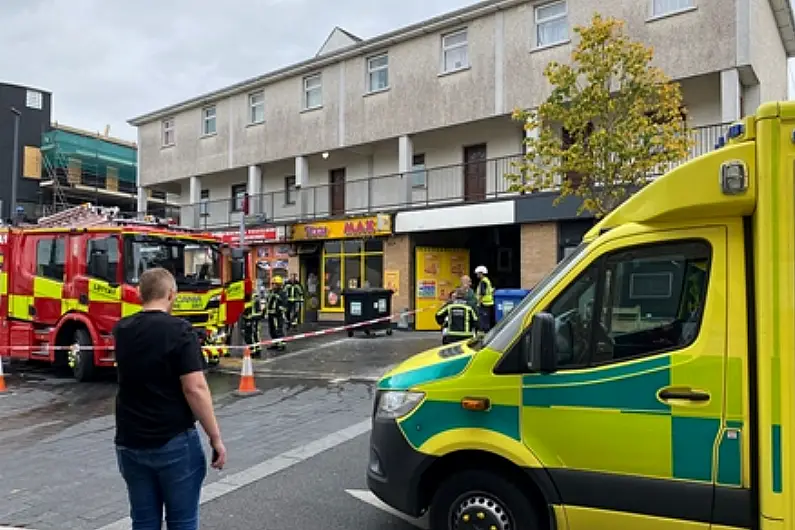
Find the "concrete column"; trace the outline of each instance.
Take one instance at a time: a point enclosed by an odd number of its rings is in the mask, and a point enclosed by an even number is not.
[[[525,134],[524,136],[526,140],[530,140],[539,138],[540,133],[540,127],[535,127],[529,128],[525,127]],[[527,145],[525,142],[522,147],[522,152],[525,156],[528,151]],[[556,183],[560,185],[559,179],[560,178],[556,178]],[[523,184],[531,184],[528,182],[523,182]]]
[[[725,70],[720,73],[721,99],[721,121],[724,123],[736,121],[741,118],[741,101],[742,87],[740,82],[739,71],[735,68]]]
[[[257,165],[250,165],[248,168],[248,175],[247,190],[249,197],[250,214],[253,215],[263,213],[261,190],[262,173],[261,168]]]
[[[412,180],[409,174],[413,164],[413,142],[410,136],[405,135],[398,138],[398,157],[399,173],[403,176],[405,185],[404,192],[404,204],[409,205],[413,202],[413,191]]]
[[[147,201],[148,197],[146,188],[142,186],[138,186],[137,197],[137,208],[138,216],[141,217],[146,214],[147,210]]]
[[[308,191],[304,189],[308,186],[309,176],[308,158],[304,156],[299,156],[295,158],[295,179],[297,191],[297,209],[301,218],[306,219],[309,215],[309,208],[315,205],[310,205],[307,197]]]
[[[201,183],[199,177],[193,175],[189,180],[189,195],[188,193],[189,204],[186,209],[186,219],[182,220],[183,222],[187,222],[189,226],[196,228],[200,226],[201,216],[201,207],[200,203],[201,199]]]

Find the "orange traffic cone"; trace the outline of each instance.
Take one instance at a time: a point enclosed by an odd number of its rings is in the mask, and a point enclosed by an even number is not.
[[[0,393],[8,392],[7,391],[7,387],[5,382],[5,378],[4,376],[2,359],[0,359]]]
[[[261,394],[260,390],[256,388],[256,385],[253,372],[253,366],[251,356],[250,348],[246,347],[244,351],[243,363],[242,363],[240,384],[238,389],[234,394],[241,397],[246,397]]]

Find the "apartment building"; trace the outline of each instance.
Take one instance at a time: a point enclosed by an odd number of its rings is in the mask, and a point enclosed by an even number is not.
[[[277,225],[292,249],[289,267],[317,288],[308,306],[311,318],[334,319],[342,313],[342,289],[359,285],[388,285],[396,290],[395,306],[412,308],[445,298],[459,274],[487,264],[498,287],[532,286],[590,226],[590,220],[576,217],[576,200],[553,207],[554,193],[516,196],[505,177],[522,154],[525,130],[510,118],[512,109],[536,107],[551,91],[542,73],[549,61],[569,61],[575,25],[588,24],[595,8],[589,0],[489,0],[366,40],[335,27],[315,57],[130,120],[138,128],[139,162],[139,211],[146,211],[146,189],[153,186],[181,196],[181,222],[217,231],[239,224],[246,201],[250,223]],[[686,117],[695,139],[691,157],[711,149],[730,122],[752,112],[763,101],[787,98],[787,58],[795,55],[795,24],[788,0],[606,0],[598,5],[599,12],[626,20],[629,35],[654,47],[655,62],[682,85]],[[433,328],[434,324],[420,314],[416,327]]]

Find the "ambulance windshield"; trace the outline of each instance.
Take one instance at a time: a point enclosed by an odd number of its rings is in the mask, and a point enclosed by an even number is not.
[[[179,238],[135,235],[126,237],[124,255],[126,281],[131,284],[136,284],[144,271],[151,268],[160,267],[170,271],[174,276],[180,290],[203,289],[221,285],[220,266],[220,252],[218,246],[210,243]]]

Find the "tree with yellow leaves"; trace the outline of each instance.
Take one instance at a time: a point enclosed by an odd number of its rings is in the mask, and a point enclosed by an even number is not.
[[[631,40],[624,32],[622,21],[596,14],[589,25],[574,28],[580,39],[573,51],[571,64],[550,63],[543,73],[553,87],[550,97],[535,110],[514,110],[513,118],[523,121],[526,129],[535,132],[526,137],[526,156],[517,165],[518,172],[512,176],[514,191],[532,191],[561,188],[556,203],[568,195],[582,198],[580,213],[588,210],[599,218],[617,206],[632,192],[646,185],[654,174],[658,174],[671,164],[684,159],[692,142],[683,117],[681,90],[660,69],[651,65],[653,49]]]

